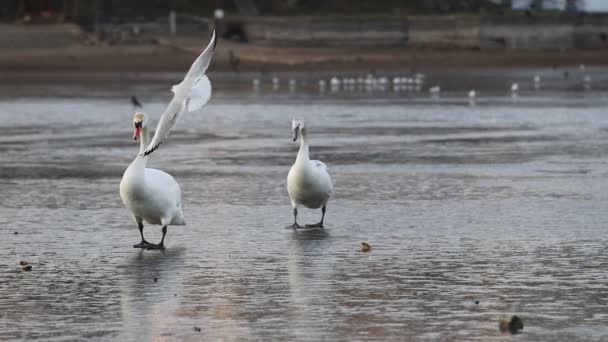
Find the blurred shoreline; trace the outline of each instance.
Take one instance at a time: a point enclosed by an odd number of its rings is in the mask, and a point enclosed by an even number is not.
[[[541,51],[458,49],[421,49],[393,47],[275,47],[220,41],[217,52],[211,67],[211,71],[255,72],[266,73],[300,71],[333,70],[337,72],[354,71],[366,72],[387,71],[415,72],[421,69],[429,70],[436,69],[475,69],[570,68],[582,65],[599,67],[608,65],[608,49],[591,50]],[[198,46],[192,42],[185,43],[166,42],[156,45],[130,46],[79,46],[51,49],[30,49],[5,52],[0,57],[0,72],[50,72],[56,74],[64,74],[72,72],[161,72],[182,71],[189,66],[200,50],[207,43],[197,39]],[[230,61],[230,52],[240,60],[237,68]]]

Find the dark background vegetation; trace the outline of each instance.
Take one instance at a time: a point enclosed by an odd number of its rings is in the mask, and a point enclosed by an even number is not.
[[[216,8],[224,9],[228,14],[293,15],[344,15],[371,14],[440,13],[462,11],[497,10],[500,6],[486,0],[366,0],[359,1],[345,0],[187,0],[11,0],[4,1],[0,9],[0,17],[4,20],[18,20],[27,15],[34,19],[46,19],[75,21],[84,20],[97,15],[103,18],[141,19],[146,20],[166,15],[170,10],[196,15],[211,16]],[[503,5],[508,5],[508,1],[504,1]]]

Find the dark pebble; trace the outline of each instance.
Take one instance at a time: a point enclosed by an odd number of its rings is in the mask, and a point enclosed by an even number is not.
[[[523,330],[524,326],[523,320],[517,316],[512,316],[512,317],[509,323],[509,329],[512,334],[518,333],[521,330]]]
[[[199,327],[194,327],[194,331],[197,332],[201,332],[201,328]]]
[[[16,231],[15,230],[14,235],[18,235],[20,233]]]
[[[512,334],[516,334],[521,330],[523,330],[524,326],[523,320],[517,316],[515,316],[515,315],[511,317],[510,321],[504,320],[500,320],[499,324],[499,328],[501,332],[509,332]]]
[[[158,281],[158,278],[155,277],[153,280],[155,283]]]
[[[478,305],[479,304],[479,300],[476,300],[474,303]]]

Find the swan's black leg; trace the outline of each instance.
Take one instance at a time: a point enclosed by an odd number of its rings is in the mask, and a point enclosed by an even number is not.
[[[324,223],[324,218],[326,211],[326,205],[323,205],[322,210],[322,217],[320,222],[316,224],[307,224],[306,227],[311,228],[324,228],[323,221]]]
[[[142,241],[140,243],[133,246],[135,248],[144,248],[149,245],[151,244],[145,240],[143,233],[143,229],[144,227],[142,222],[138,222],[138,226],[140,233]]]
[[[301,228],[301,227],[297,222],[297,215],[298,213],[297,208],[294,208],[293,210],[294,220],[294,224],[290,226],[284,227],[287,229],[292,229]]]
[[[162,237],[160,243],[156,244],[150,244],[145,247],[146,249],[151,250],[165,250],[164,241],[167,231],[167,227],[166,225],[162,227]]]

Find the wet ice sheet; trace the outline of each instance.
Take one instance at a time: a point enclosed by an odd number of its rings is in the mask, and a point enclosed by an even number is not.
[[[485,340],[500,339],[497,320],[515,313],[526,321],[521,340],[605,340],[608,263],[605,234],[608,118],[600,101],[583,106],[564,106],[545,99],[543,105],[484,104],[475,107],[446,103],[348,102],[327,100],[312,105],[300,100],[263,103],[224,101],[221,95],[200,114],[187,115],[149,165],[170,171],[183,187],[187,227],[170,227],[165,253],[131,249],[140,236],[117,195],[121,174],[138,149],[131,139],[131,109],[120,100],[28,99],[0,102],[0,165],[1,183],[0,215],[4,220],[0,258],[0,339],[68,340],[89,338],[102,339],[232,340],[243,339],[318,340],[400,340],[409,338]],[[329,206],[325,231],[293,232],[282,228],[292,221],[284,180],[297,150],[289,130],[292,115],[304,115],[311,132],[311,155],[329,164],[337,191]],[[301,222],[317,222],[320,212],[302,209]],[[16,265],[23,258],[34,264],[33,272],[17,272]],[[160,113],[164,103],[146,103],[146,112]],[[159,227],[149,226],[146,230],[153,242],[160,238]],[[360,241],[368,241],[374,250],[366,254],[358,252]]]

